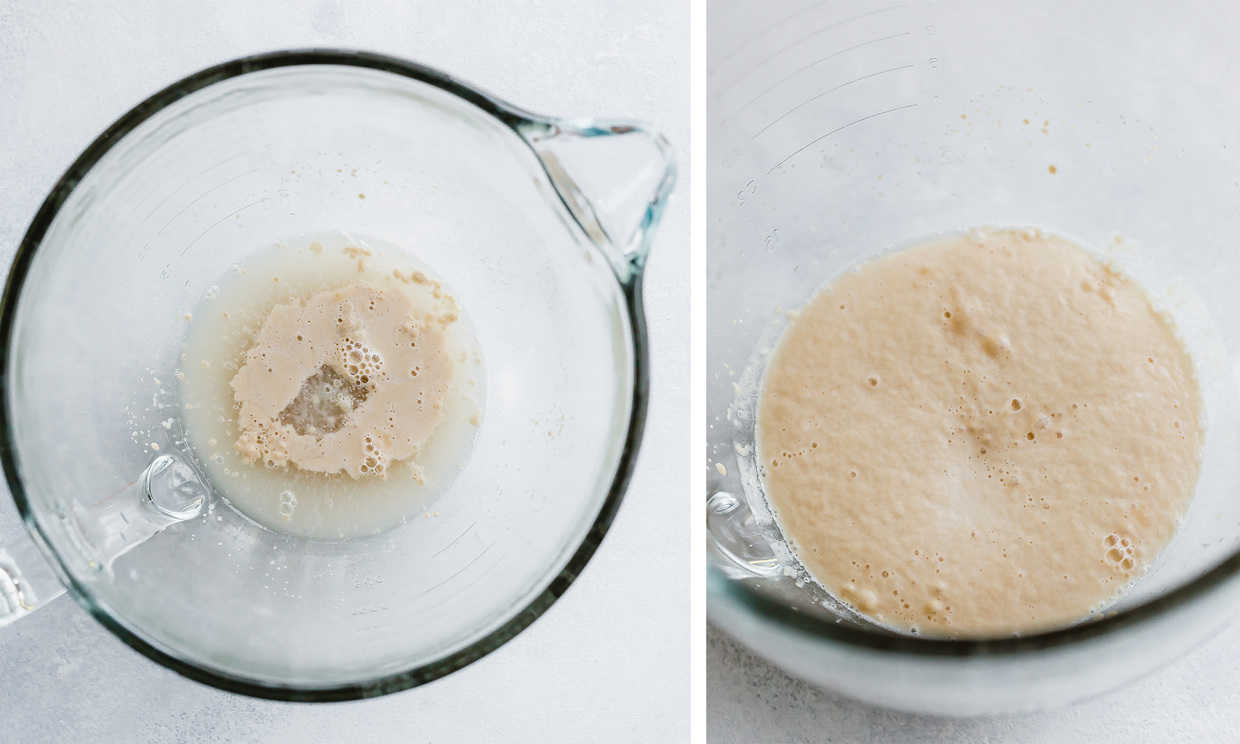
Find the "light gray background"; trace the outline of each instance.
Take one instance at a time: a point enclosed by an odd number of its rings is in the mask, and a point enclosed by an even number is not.
[[[689,712],[687,524],[687,286],[688,16],[687,3],[662,0],[442,1],[393,2],[212,0],[208,2],[0,0],[0,261],[6,266],[30,219],[57,177],[98,132],[148,94],[198,69],[235,56],[276,48],[317,45],[358,47],[404,56],[444,69],[532,110],[561,115],[618,115],[645,119],[666,133],[682,156],[682,179],[652,253],[646,290],[654,357],[651,414],[638,470],[613,529],[576,585],[532,627],[486,659],[429,686],[371,701],[314,706],[247,699],[190,682],[131,651],[64,597],[0,634],[0,741],[155,742],[441,742],[550,741],[678,742],[687,740]],[[0,527],[18,519],[10,500],[0,495]]]
[[[1061,710],[1035,714],[972,719],[937,718],[878,709],[832,694],[788,676],[719,630],[709,629],[707,655],[707,731],[710,744],[800,744],[804,743],[891,744],[942,742],[965,744],[1063,744],[1109,742],[1116,744],[1168,744],[1172,742],[1231,742],[1240,740],[1240,625],[1233,623],[1229,628],[1173,664],[1127,686]]]

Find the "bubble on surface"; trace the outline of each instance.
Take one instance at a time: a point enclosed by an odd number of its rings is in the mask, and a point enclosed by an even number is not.
[[[1129,537],[1114,532],[1107,535],[1103,540],[1104,554],[1104,562],[1125,572],[1131,571],[1137,566],[1135,546]]]
[[[280,502],[279,511],[282,518],[286,520],[290,520],[295,512],[297,505],[297,498],[294,492],[289,490],[285,490],[280,493]]]

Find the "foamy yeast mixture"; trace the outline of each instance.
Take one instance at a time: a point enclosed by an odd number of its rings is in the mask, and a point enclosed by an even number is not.
[[[882,257],[838,278],[816,295],[791,323],[766,369],[757,421],[765,491],[799,558],[814,578],[860,612],[889,627],[939,635],[982,636],[1005,635],[1067,624],[1086,617],[1129,585],[1171,538],[1191,497],[1199,470],[1201,402],[1191,360],[1166,319],[1134,282],[1065,240],[1029,230],[976,230]]]
[[[210,292],[193,314],[180,372],[189,437],[219,491],[240,511],[272,529],[313,537],[348,537],[379,532],[426,508],[450,483],[467,455],[481,416],[481,361],[474,337],[454,296],[424,268],[382,243],[336,233],[295,240],[258,254]]]

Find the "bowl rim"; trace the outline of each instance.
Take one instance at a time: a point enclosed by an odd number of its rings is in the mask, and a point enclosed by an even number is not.
[[[274,51],[244,56],[203,69],[172,83],[134,106],[97,136],[70,165],[45,198],[18,246],[0,301],[0,460],[10,492],[27,530],[76,602],[124,643],[158,663],[186,677],[220,689],[266,699],[306,702],[342,701],[374,697],[423,685],[460,669],[498,649],[538,619],[573,583],[600,545],[614,519],[633,472],[645,424],[649,391],[649,351],[643,307],[641,266],[636,264],[627,280],[616,277],[625,302],[633,352],[631,405],[627,431],[611,484],[590,527],[552,581],[503,623],[464,647],[402,671],[381,674],[363,681],[321,686],[267,681],[188,661],[158,647],[121,623],[95,600],[91,591],[67,571],[33,512],[21,480],[13,439],[12,416],[8,397],[12,387],[10,367],[16,356],[10,351],[18,302],[35,254],[61,207],[88,172],[119,142],[141,124],[180,99],[207,87],[244,75],[278,68],[308,66],[347,66],[389,73],[427,84],[467,102],[504,124],[527,146],[517,127],[531,122],[548,123],[556,120],[534,115],[439,70],[398,57],[359,50],[317,47]],[[581,227],[570,212],[571,224]]]
[[[1240,574],[1240,550],[1229,556],[1201,575],[1162,594],[1123,610],[1104,612],[1077,624],[1018,636],[971,638],[918,637],[885,630],[851,626],[808,615],[770,597],[748,585],[749,581],[730,578],[709,558],[708,606],[718,602],[727,602],[739,605],[742,611],[783,628],[826,642],[840,644],[879,653],[941,659],[985,657],[1017,659],[1021,657],[1076,645],[1127,629],[1138,627],[1180,608],[1221,588]]]

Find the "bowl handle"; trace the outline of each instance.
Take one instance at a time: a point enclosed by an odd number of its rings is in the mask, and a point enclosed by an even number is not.
[[[18,533],[7,539],[0,549],[0,628],[15,621],[63,594],[65,587],[30,535]]]
[[[708,497],[706,506],[708,543],[714,564],[728,576],[735,579],[756,578],[771,578],[783,575],[784,563],[773,548],[771,536],[758,522],[744,500],[727,491],[716,491]]]
[[[618,120],[586,121],[548,119],[523,121],[514,127],[536,154],[555,192],[586,236],[604,251],[621,281],[626,283],[642,270],[654,232],[676,180],[676,168],[674,152],[665,137],[635,122]]]
[[[54,516],[89,569],[101,573],[109,572],[116,559],[170,526],[203,514],[209,502],[210,494],[196,469],[175,455],[160,455],[148,465],[137,480],[118,493],[88,506],[76,503],[68,511]],[[14,535],[0,550],[0,627],[19,619],[63,593],[69,577],[56,572],[63,569],[60,563],[44,558],[55,554],[42,541],[41,533],[32,526],[28,535]]]

